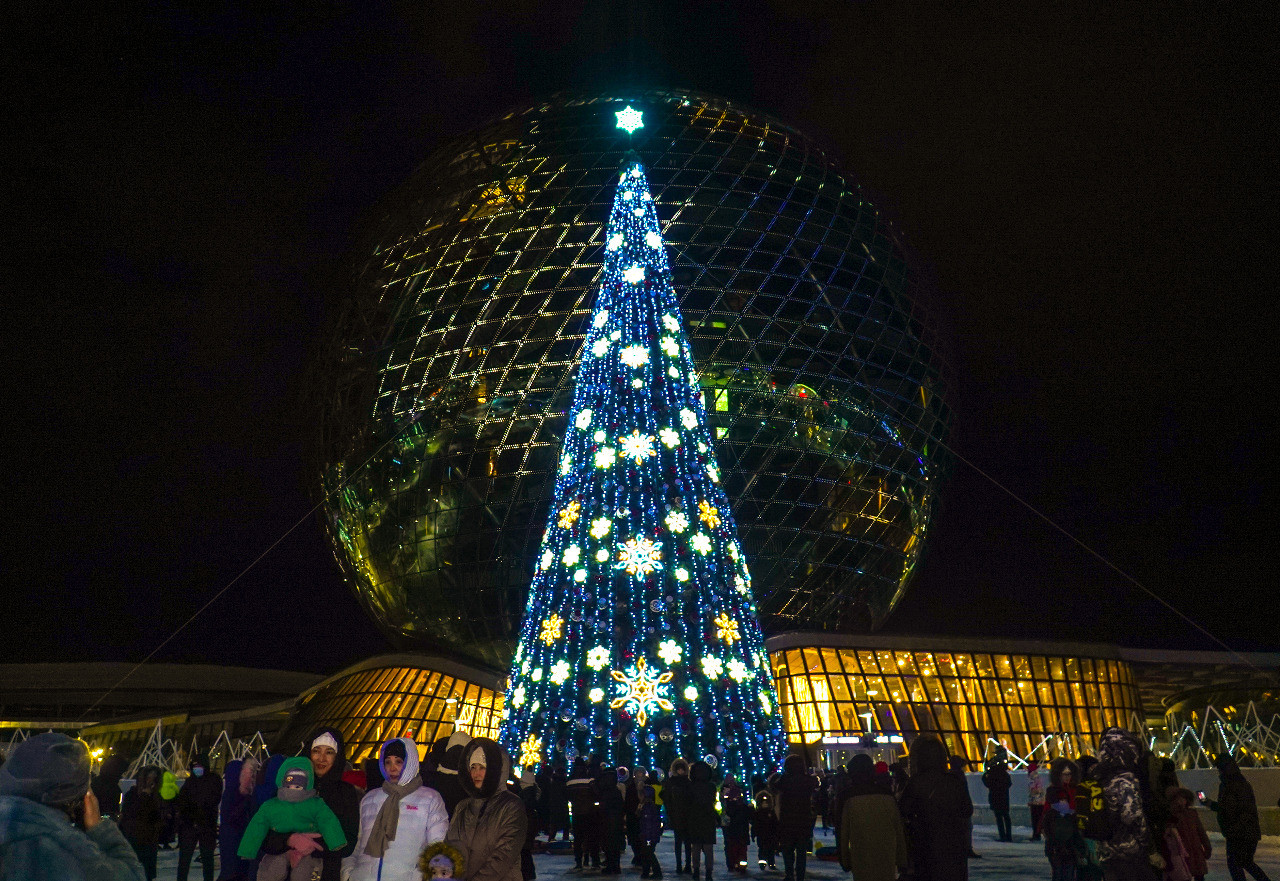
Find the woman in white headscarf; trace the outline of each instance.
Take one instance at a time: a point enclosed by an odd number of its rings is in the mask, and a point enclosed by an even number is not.
[[[449,819],[443,799],[435,790],[423,784],[420,776],[417,745],[412,739],[402,737],[386,741],[380,749],[379,764],[384,780],[382,786],[367,793],[360,804],[360,831],[352,862],[351,881],[420,881],[419,856],[425,846],[444,839],[449,826]]]

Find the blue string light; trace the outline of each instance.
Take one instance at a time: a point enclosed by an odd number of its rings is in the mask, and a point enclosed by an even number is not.
[[[523,768],[594,755],[604,761],[663,768],[675,755],[702,759],[743,780],[775,770],[785,750],[785,736],[746,565],[715,457],[700,388],[644,169],[638,161],[627,161],[620,175],[606,234],[603,276],[582,352],[553,501],[506,694],[501,738]]]

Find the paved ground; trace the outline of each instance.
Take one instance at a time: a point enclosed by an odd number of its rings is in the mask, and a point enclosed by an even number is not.
[[[970,878],[975,881],[1047,881],[1050,875],[1041,844],[1028,842],[1029,830],[1014,828],[1015,840],[1011,843],[997,842],[994,826],[977,826],[975,830],[975,848],[984,858],[970,861]],[[572,856],[536,855],[535,862],[540,881],[556,879],[576,881],[593,876],[567,873],[573,864]],[[1264,837],[1258,853],[1258,862],[1274,881],[1280,881],[1280,836]],[[849,876],[835,863],[816,860],[810,857],[806,881],[849,881]],[[1229,881],[1221,837],[1215,833],[1210,836],[1215,850],[1206,881]],[[162,851],[160,855],[158,881],[176,881],[177,851]],[[659,859],[667,870],[668,881],[676,877],[670,872],[675,863],[669,836],[659,846]],[[716,847],[716,881],[729,881],[723,870],[723,849]],[[752,868],[749,876],[766,881],[781,881],[781,872],[760,874]],[[638,871],[629,867],[625,858],[622,881],[632,878],[638,881]],[[189,877],[192,881],[203,881],[200,864],[194,864]],[[835,843],[830,834],[824,836],[818,832],[824,843]],[[756,854],[752,846],[748,857],[754,861]]]

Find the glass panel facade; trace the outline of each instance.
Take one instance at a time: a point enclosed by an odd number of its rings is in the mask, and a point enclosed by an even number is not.
[[[346,741],[348,759],[357,765],[365,758],[374,756],[379,745],[390,737],[409,736],[425,748],[435,740],[460,729],[477,736],[496,737],[503,706],[502,693],[441,672],[414,667],[364,669],[322,685],[314,692],[304,697],[282,736],[272,746],[291,753],[299,748],[303,739],[320,726],[331,726],[342,732]]]
[[[1125,662],[1056,656],[875,651],[847,648],[796,648],[774,651],[770,656],[791,744],[814,745],[827,736],[861,736],[869,729],[879,735],[900,735],[908,745],[917,732],[937,732],[953,751],[974,760],[985,756],[992,741],[1003,744],[1018,755],[1051,758],[1076,749],[1079,743],[1094,744],[1103,729],[1112,725],[1128,726],[1134,716],[1141,719],[1141,701],[1131,670]]]
[[[945,374],[903,250],[866,195],[802,134],[764,115],[703,94],[653,92],[625,99],[644,109],[645,126],[632,139],[620,138],[612,123],[623,98],[607,95],[555,99],[513,111],[441,149],[383,207],[360,247],[360,266],[347,313],[323,369],[325,410],[318,467],[331,539],[363,605],[396,643],[439,646],[502,670],[509,664],[549,507],[574,374],[601,265],[609,198],[624,150],[634,148],[647,167],[724,474],[766,632],[799,629],[864,630],[883,621],[904,594],[929,530],[950,419]]]

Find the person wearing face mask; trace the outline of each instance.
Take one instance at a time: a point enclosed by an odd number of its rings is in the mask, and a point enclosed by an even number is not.
[[[520,856],[526,833],[526,816],[523,801],[506,787],[512,764],[507,753],[498,743],[487,738],[473,738],[464,749],[465,774],[460,776],[467,797],[457,805],[445,840],[463,855],[465,862],[463,881],[523,881]]]
[[[19,744],[0,770],[0,881],[146,881],[143,868],[130,845],[113,822],[100,816],[97,799],[90,790],[90,759],[87,744],[58,733],[42,733]]]
[[[209,770],[207,757],[199,755],[191,763],[190,776],[186,779],[174,800],[178,826],[179,854],[177,881],[187,881],[195,849],[199,845],[204,881],[214,881],[215,865],[214,859],[217,842],[218,816],[222,792],[222,781],[219,775]]]
[[[360,803],[360,832],[354,855],[348,862],[351,869],[351,881],[420,881],[419,856],[425,846],[443,840],[448,829],[449,819],[443,797],[435,790],[423,784],[420,773],[417,745],[411,738],[403,737],[387,740],[379,750],[379,769],[384,779],[380,788],[371,789]]]

